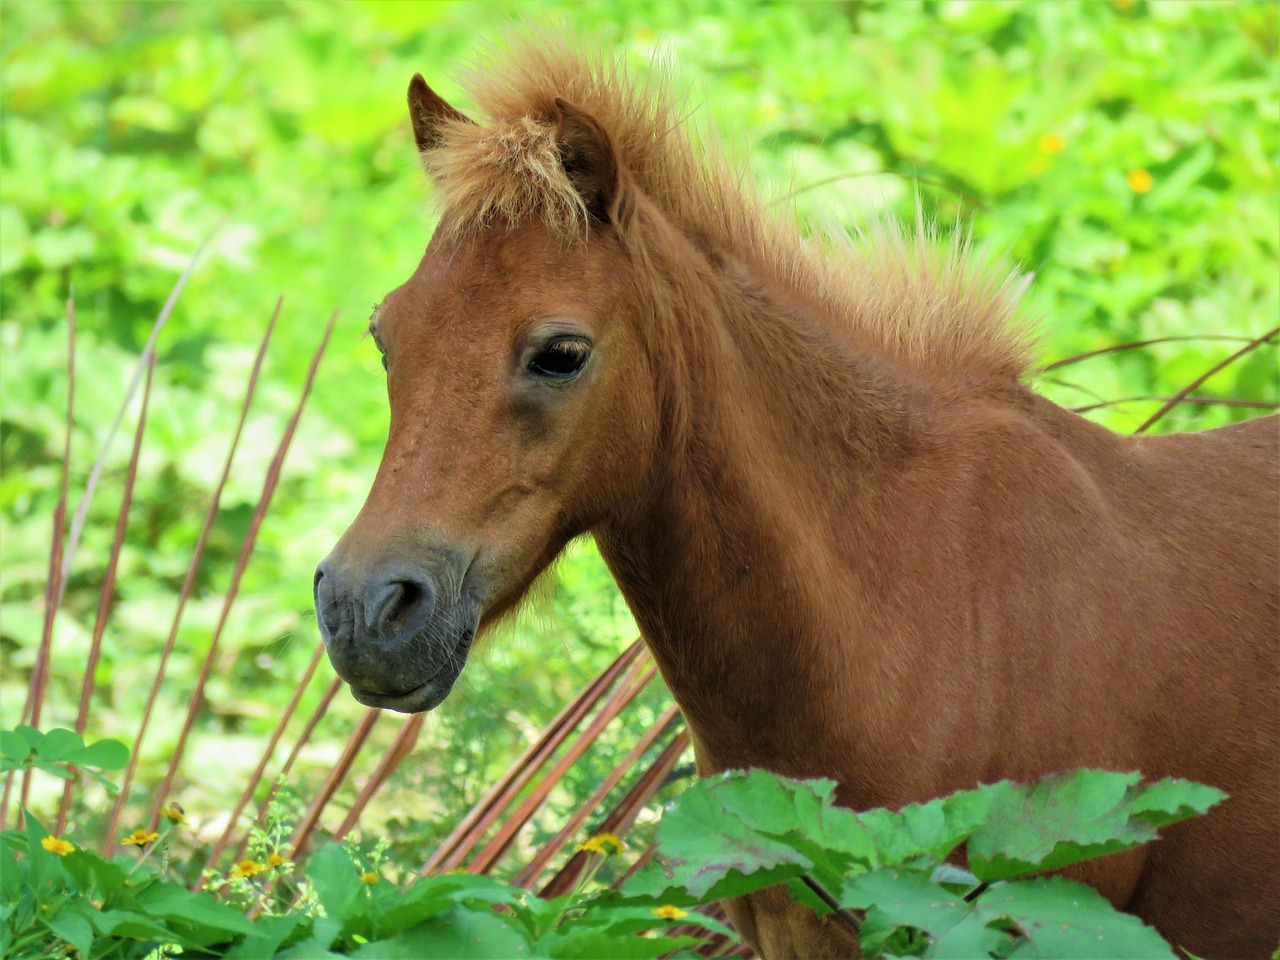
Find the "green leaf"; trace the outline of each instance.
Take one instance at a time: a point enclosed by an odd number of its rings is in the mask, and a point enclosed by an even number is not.
[[[1094,960],[1176,960],[1173,950],[1156,932],[1135,917],[1118,912],[1094,889],[1056,876],[1001,885],[978,898],[984,915],[992,919],[1006,919],[1020,926],[1026,938],[1017,945],[1011,957],[1071,960],[1084,957]]]
[[[83,740],[74,731],[62,728],[53,728],[46,733],[35,749],[38,756],[49,762],[70,762],[76,756],[84,751],[85,747]]]
[[[900,868],[884,869],[854,878],[847,883],[840,898],[842,905],[868,911],[863,943],[868,953],[873,956],[894,927],[910,927],[926,933],[932,942],[925,955],[941,957],[986,957],[1009,941],[1008,933],[986,927],[986,920],[978,915],[974,906],[931,882],[925,873]]]
[[[1093,770],[1084,770],[1048,777],[1031,786],[1003,782],[993,786],[986,821],[975,830],[968,844],[969,867],[981,880],[989,881],[1011,878],[1058,867],[1140,845],[1156,837],[1155,829],[1147,820],[1134,818],[1134,798],[1140,795],[1137,773],[1124,774]]]
[[[385,908],[380,920],[380,928],[385,936],[409,928],[454,906],[468,901],[489,904],[515,905],[520,902],[523,891],[488,876],[458,873],[420,879]]]
[[[77,909],[64,908],[51,916],[43,918],[43,922],[56,936],[70,944],[83,957],[91,957],[94,938],[93,926],[88,918]]]
[[[119,793],[119,786],[95,770],[84,767],[79,767],[81,772],[104,787],[110,793]]]
[[[203,892],[193,893],[182,887],[167,883],[152,884],[137,896],[138,907],[154,918],[194,923],[217,930],[240,934],[252,935],[256,933],[255,926],[239,911],[231,907],[217,902],[210,894]]]
[[[84,748],[72,761],[80,766],[90,766],[107,770],[123,769],[129,763],[130,751],[127,745],[117,739],[102,739]]]
[[[695,783],[687,789],[664,816],[658,827],[660,869],[638,872],[624,888],[626,895],[665,896],[669,887],[681,887],[699,901],[737,895],[812,871],[837,880],[846,872],[871,867],[877,857],[873,833],[859,821],[852,811],[833,805],[834,782],[827,780],[803,781],[787,780],[761,770],[733,771]]]
[[[362,912],[361,905],[368,899],[367,886],[361,880],[359,871],[347,851],[340,844],[326,844],[313,854],[307,865],[307,873],[313,884],[320,902],[329,917],[345,922]]]
[[[498,915],[486,910],[475,910],[455,905],[447,911],[427,921],[384,940],[377,940],[361,946],[350,956],[383,960],[419,960],[423,957],[447,957],[453,960],[488,960],[493,957],[514,958],[534,956],[528,943],[520,933]]]
[[[555,960],[595,960],[606,956],[612,960],[647,960],[667,955],[673,951],[706,943],[704,939],[688,935],[643,937],[638,935],[622,936],[589,929],[570,927],[561,935],[546,939],[539,944]]]
[[[1166,779],[1141,787],[1141,792],[1133,798],[1132,815],[1159,829],[1195,815],[1205,813],[1213,806],[1227,798],[1227,794],[1215,788],[1189,781],[1176,779]]]
[[[5,730],[0,732],[0,755],[8,759],[20,762],[26,759],[31,753],[33,748],[28,739],[16,730]]]

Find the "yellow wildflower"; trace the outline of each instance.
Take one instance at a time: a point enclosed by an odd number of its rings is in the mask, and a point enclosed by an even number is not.
[[[667,904],[656,908],[651,911],[654,915],[663,919],[672,920],[678,920],[688,916],[687,912],[673,905]]]
[[[161,814],[176,825],[182,825],[185,821],[185,810],[177,801],[172,801],[161,810]]]
[[[266,863],[266,868],[274,868],[279,866],[286,862],[286,858],[279,854],[273,852],[268,857]]]
[[[138,828],[122,840],[122,845],[133,845],[141,847],[146,845],[156,840],[159,836],[159,832],[149,832],[144,828]]]
[[[49,835],[40,842],[44,849],[60,856],[65,856],[76,849],[74,844],[54,835]]]
[[[1039,137],[1037,141],[1037,147],[1041,153],[1052,154],[1060,152],[1065,148],[1066,142],[1065,138],[1057,133],[1048,133]]]
[[[600,832],[577,846],[578,850],[605,855],[612,853],[620,853],[625,848],[625,844],[617,835],[607,832]]]
[[[1152,188],[1154,181],[1152,175],[1146,169],[1134,169],[1129,172],[1126,177],[1129,187],[1136,193],[1142,194],[1147,192]]]
[[[246,859],[238,863],[228,874],[233,878],[247,878],[255,875],[265,869],[263,865],[250,859]]]
[[[372,885],[378,882],[379,878],[377,874],[371,871],[365,871],[361,873],[360,878],[363,883],[368,885]]]

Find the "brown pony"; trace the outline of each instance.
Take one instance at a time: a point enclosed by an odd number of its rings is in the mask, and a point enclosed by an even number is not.
[[[443,204],[440,223],[414,275],[379,305],[369,326],[386,360],[392,423],[383,460],[365,507],[316,574],[316,607],[331,660],[359,702],[411,713],[440,705],[462,669],[477,630],[513,608],[572,537],[593,533],[687,719],[701,773],[748,767],[839,781],[841,801],[855,808],[901,805],[983,782],[1087,766],[1193,778],[1228,790],[1229,801],[1145,849],[1092,862],[1074,873],[1187,949],[1216,958],[1263,957],[1280,938],[1280,685],[1278,681],[1277,418],[1191,435],[1122,437],[1043,400],[1022,383],[1032,366],[1028,335],[1012,322],[1019,289],[974,254],[884,227],[841,249],[812,246],[764,210],[729,162],[698,150],[672,96],[628,81],[613,61],[539,37],[522,40],[470,76],[470,93],[485,115],[476,125],[414,77],[408,99],[417,146]],[[728,905],[738,930],[765,957],[857,955],[851,936],[771,890]]]

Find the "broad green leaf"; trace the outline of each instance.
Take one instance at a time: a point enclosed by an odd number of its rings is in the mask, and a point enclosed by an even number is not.
[[[1225,793],[1215,788],[1189,781],[1176,779],[1165,779],[1142,787],[1140,792],[1133,800],[1132,815],[1160,829],[1198,814],[1203,814],[1213,806],[1227,798]]]
[[[1010,940],[1007,934],[986,926],[986,920],[977,915],[974,906],[931,882],[926,873],[900,868],[880,870],[849,880],[839,898],[843,906],[866,910],[869,929],[865,931],[864,948],[872,955],[885,940],[890,927],[912,927],[929,935],[931,945],[925,956],[948,957],[985,957]]]
[[[295,912],[283,915],[259,917],[254,923],[254,933],[229,949],[224,956],[226,960],[271,960],[284,943],[296,935],[305,936],[305,930],[310,927],[313,919],[302,913]]]
[[[46,733],[36,748],[37,755],[48,762],[70,762],[79,754],[83,752],[85,748],[82,738],[73,731],[62,728],[53,728]]]
[[[102,739],[84,748],[73,760],[77,765],[95,767],[100,769],[111,770],[123,769],[129,763],[130,751],[127,745],[117,739]]]
[[[882,866],[892,866],[920,856],[943,860],[971,834],[987,815],[994,793],[1002,784],[980,789],[963,791],[922,804],[911,804],[897,811],[880,808],[858,813],[858,821],[873,831]]]
[[[810,871],[839,875],[854,869],[864,869],[876,860],[873,833],[859,822],[853,812],[833,805],[834,782],[821,780],[804,782],[784,779],[760,770],[730,772],[692,784],[664,816],[658,828],[660,871],[640,871],[624,888],[624,894],[657,896],[672,886],[682,887],[698,900],[733,896]]]
[[[68,909],[64,907],[51,916],[44,918],[43,922],[56,936],[70,944],[83,957],[91,957],[94,938],[93,926],[88,918],[76,909]]]
[[[1058,867],[1136,846],[1155,838],[1155,829],[1148,821],[1134,817],[1134,797],[1138,795],[1138,775],[1091,770],[1082,770],[1046,778],[1030,786],[1004,782],[995,786],[985,822],[975,830],[968,844],[969,867],[981,880],[989,881],[1011,878]]]
[[[0,756],[19,762],[25,760],[32,751],[32,746],[28,739],[16,730],[5,730],[0,732]]]
[[[489,960],[496,957],[509,958],[532,957],[533,953],[524,937],[508,923],[490,911],[454,906],[447,911],[387,939],[373,941],[352,952],[350,956],[380,960],[418,960],[425,957],[447,957],[453,960]]]
[[[1176,960],[1173,950],[1155,931],[1133,916],[1118,912],[1092,888],[1055,876],[1000,885],[978,898],[983,914],[990,919],[1007,919],[1017,924],[1026,935],[1010,956],[1018,958],[1042,958],[1046,960],[1073,960],[1080,957],[1095,960]]]
[[[358,869],[346,850],[340,844],[327,844],[314,852],[307,865],[307,873],[315,888],[318,897],[328,917],[344,922],[360,912],[360,905],[368,899],[367,886],[362,882]]]
[[[637,935],[621,935],[592,929],[570,928],[562,935],[544,940],[539,945],[549,956],[558,960],[595,960],[606,957],[610,960],[644,960],[665,956],[678,949],[696,946],[707,941],[690,935],[645,937]]]
[[[524,891],[487,876],[463,873],[458,873],[420,879],[385,908],[379,923],[384,936],[411,927],[456,905],[469,901],[485,904],[511,904],[518,903]]]
[[[239,911],[231,907],[217,902],[210,894],[203,892],[194,893],[172,884],[162,883],[151,885],[137,896],[137,905],[151,917],[189,922],[217,930],[240,934],[253,935],[256,931],[253,923]]]

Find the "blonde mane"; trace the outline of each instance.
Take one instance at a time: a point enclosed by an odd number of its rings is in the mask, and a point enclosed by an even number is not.
[[[444,124],[439,146],[421,153],[443,208],[442,229],[463,233],[500,220],[514,224],[536,217],[566,237],[585,237],[589,212],[563,169],[556,137],[556,97],[592,115],[606,132],[635,184],[671,223],[704,247],[767,266],[785,283],[818,302],[904,362],[936,370],[964,370],[991,376],[1021,378],[1032,365],[1034,339],[1016,317],[1025,282],[971,247],[967,237],[942,245],[922,223],[914,231],[883,221],[857,232],[853,238],[827,231],[818,242],[803,239],[793,214],[780,214],[761,201],[743,166],[733,163],[711,136],[699,136],[661,68],[642,80],[628,74],[613,55],[540,33],[522,33],[484,55],[462,78],[465,91],[482,112],[475,125],[459,119]]]

